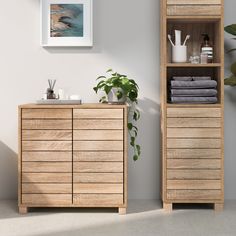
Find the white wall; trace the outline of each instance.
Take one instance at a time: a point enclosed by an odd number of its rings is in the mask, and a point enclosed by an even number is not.
[[[142,118],[139,124],[140,134],[139,138],[142,148],[142,159],[134,164],[130,154],[129,167],[129,198],[143,198],[148,199],[159,198],[160,180],[159,99],[159,0],[145,0],[141,1],[131,0],[94,0],[94,30],[95,46],[91,49],[79,49],[73,48],[65,49],[44,49],[39,46],[39,0],[28,0],[22,1],[12,0],[10,1],[2,1],[0,9],[0,27],[1,31],[0,44],[0,105],[1,109],[0,126],[0,199],[17,198],[17,108],[18,104],[33,102],[41,96],[47,86],[47,79],[52,78],[58,80],[58,86],[65,88],[71,93],[79,93],[85,102],[95,102],[99,100],[92,90],[97,76],[103,73],[106,69],[111,67],[120,72],[125,73],[136,80],[140,86],[140,108],[142,112]],[[226,96],[226,198],[236,198],[235,178],[236,174],[234,167],[236,163],[234,156],[234,148],[236,129],[235,121],[236,115],[236,89],[228,89]],[[236,22],[234,17],[235,1],[226,0],[226,17],[227,23]]]

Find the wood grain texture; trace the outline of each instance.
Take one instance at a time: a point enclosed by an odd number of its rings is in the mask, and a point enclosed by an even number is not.
[[[35,206],[33,205],[39,206],[37,205],[44,206],[50,206],[57,205],[55,206],[64,205],[68,205],[72,204],[72,194],[22,194],[22,204],[26,204],[28,206]]]
[[[167,111],[167,117],[174,118],[181,118],[179,117],[186,118],[220,118],[221,116],[221,109],[219,108],[168,108]]]
[[[26,172],[35,173],[39,172],[42,173],[48,173],[46,172],[53,173],[61,172],[64,173],[68,173],[72,172],[72,163],[70,162],[23,162],[22,165],[22,172]]]
[[[97,151],[90,152],[92,151],[86,152],[78,151],[74,151],[73,154],[73,159],[76,163],[78,161],[87,162],[91,161],[92,162],[102,162],[106,161],[111,162],[123,162],[124,155],[123,151],[118,151],[108,152],[110,151],[102,152],[95,152]]]
[[[212,159],[210,158],[216,159],[220,159],[221,157],[221,149],[168,149],[167,152],[167,158],[170,159],[186,159]]]
[[[221,119],[219,118],[167,118],[167,127],[170,128],[208,128],[220,128],[221,126]]]
[[[96,119],[101,119],[105,118],[106,119],[110,118],[113,119],[123,119],[123,109],[73,109],[73,118],[76,119],[89,119],[93,118]]]
[[[123,173],[124,169],[123,170],[124,166],[123,162],[74,162],[73,165],[73,170],[74,172],[83,173]]]
[[[167,168],[170,169],[221,169],[221,160],[219,159],[181,159],[167,159]]]
[[[86,205],[96,206],[105,205],[122,205],[123,203],[123,194],[73,194],[73,203],[81,206]]]
[[[167,179],[170,180],[220,180],[222,176],[221,175],[221,170],[193,170],[195,169],[187,170],[179,170],[167,169]]]
[[[170,5],[208,5],[213,4],[217,5],[218,4],[220,5],[222,3],[221,0],[167,0],[167,4]]]
[[[28,208],[24,206],[19,206],[19,214],[27,214],[28,212]]]
[[[217,212],[223,211],[224,209],[224,204],[222,203],[214,203],[214,210]]]
[[[35,108],[33,109],[22,109],[22,119],[71,119],[72,117],[72,109],[39,109]]]
[[[167,199],[170,200],[185,200],[183,201],[190,200],[195,200],[196,202],[200,200],[212,200],[212,201],[221,199],[221,190],[167,190]]]
[[[22,175],[22,183],[72,183],[72,173],[27,173],[23,172]]]
[[[39,130],[45,129],[48,130],[71,130],[72,128],[72,120],[22,120],[22,129]]]
[[[73,149],[76,151],[123,151],[123,141],[74,141],[73,144]]]
[[[213,148],[220,149],[221,147],[221,139],[184,139],[172,139],[168,138],[167,141],[167,148],[203,148],[205,149],[210,148],[208,149]]]
[[[75,129],[88,130],[86,129],[94,130],[101,129],[106,130],[119,129],[123,130],[123,125],[124,127],[123,121],[122,119],[112,120],[108,120],[102,119],[104,120],[98,120],[95,119],[91,120],[73,120],[73,128]]]
[[[221,129],[219,128],[167,128],[167,137],[170,138],[221,138]]]
[[[168,5],[167,8],[167,15],[170,16],[200,16],[198,15],[205,16],[210,16],[215,15],[220,16],[221,14],[221,5],[208,5],[207,7],[203,5]]]
[[[25,194],[57,194],[71,194],[72,192],[72,183],[68,184],[53,184],[49,183],[45,184],[46,183],[23,183],[22,186],[22,193]]]
[[[123,173],[74,173],[73,176],[73,182],[76,183],[123,183]]]
[[[95,183],[97,184],[89,183],[74,183],[73,186],[73,193],[100,193],[104,194],[117,193],[123,194],[123,184],[108,184],[110,183],[103,184]]]
[[[70,151],[49,151],[42,152],[36,151],[38,152],[22,152],[22,161],[25,162],[47,162],[47,161],[51,162],[55,161],[56,162],[71,162],[72,160],[72,152]]]
[[[70,130],[22,130],[22,139],[23,141],[46,140],[53,141],[68,140],[72,140],[72,131]]]
[[[73,135],[73,140],[110,140],[123,140],[123,130],[74,130]]]
[[[72,151],[72,141],[22,141],[22,150],[23,152],[28,151]]]
[[[221,188],[221,181],[219,180],[168,180],[167,183],[167,189],[172,190],[176,189],[176,190],[180,189],[181,190],[199,190],[197,189],[204,190],[211,189],[216,190],[220,190]]]

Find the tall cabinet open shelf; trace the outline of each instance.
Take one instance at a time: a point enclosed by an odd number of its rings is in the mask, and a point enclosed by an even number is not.
[[[174,203],[213,203],[216,210],[222,209],[224,201],[224,90],[224,29],[223,25],[224,21],[224,5],[223,0],[161,0],[161,95],[161,116],[162,148],[162,193],[163,207],[171,211]],[[208,76],[217,81],[217,104],[173,104],[169,102],[168,95],[168,85],[173,76]],[[214,56],[213,63],[206,64],[172,63],[171,58],[171,45],[168,41],[168,34],[173,35],[175,29],[181,30],[183,35],[191,34],[191,38],[188,44],[188,56],[200,54],[200,49],[203,33],[208,33],[213,46]]]

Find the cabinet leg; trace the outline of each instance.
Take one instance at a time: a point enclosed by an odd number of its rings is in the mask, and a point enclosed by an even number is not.
[[[19,213],[22,214],[27,214],[28,212],[28,208],[23,206],[19,206]]]
[[[163,202],[163,209],[168,212],[171,212],[172,210],[172,203],[167,203]]]
[[[222,203],[214,203],[214,210],[217,211],[223,211],[224,207],[224,204]]]
[[[127,208],[119,208],[119,214],[121,215],[125,215],[126,213]]]

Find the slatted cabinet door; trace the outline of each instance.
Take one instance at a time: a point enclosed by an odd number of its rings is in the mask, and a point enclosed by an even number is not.
[[[124,109],[74,109],[73,118],[73,129],[74,127],[73,137],[73,203],[82,206],[104,206],[123,207],[126,203],[124,197]]]
[[[21,177],[22,181],[21,186],[21,204],[29,206],[55,206],[72,205],[72,109],[22,109],[22,113],[21,148],[22,152],[21,156],[22,162],[21,169]]]

